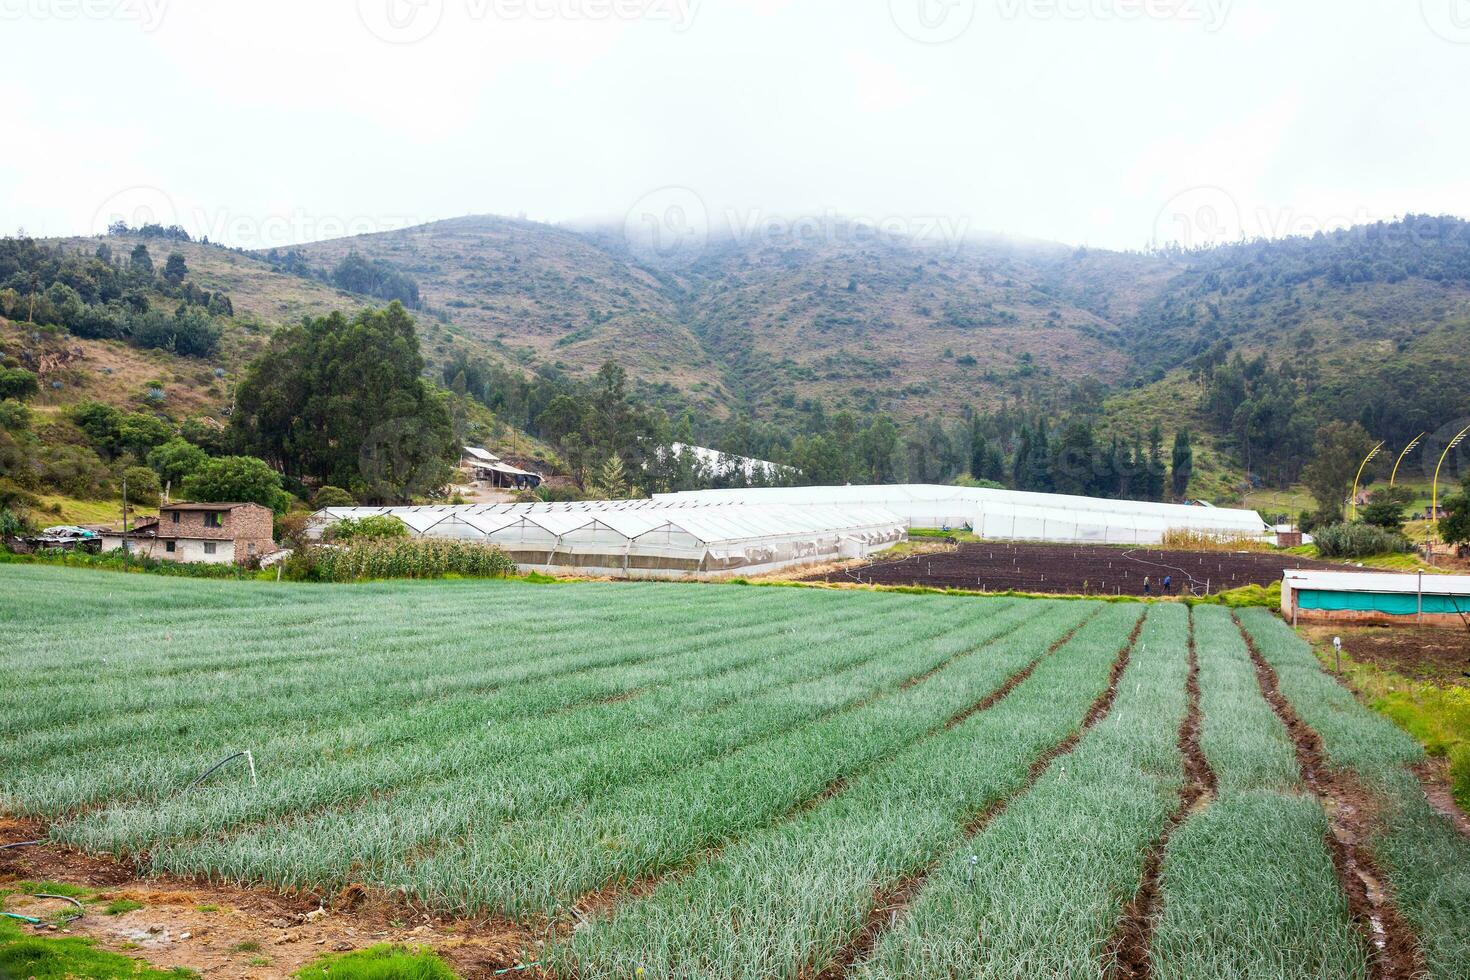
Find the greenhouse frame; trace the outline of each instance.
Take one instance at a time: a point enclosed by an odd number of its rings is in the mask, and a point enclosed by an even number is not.
[[[864,506],[797,507],[731,503],[675,504],[644,500],[563,503],[359,508],[329,508],[312,515],[307,534],[319,539],[336,521],[388,515],[402,522],[413,536],[478,542],[498,546],[524,571],[570,569],[582,574],[635,578],[700,578],[764,573],[795,565],[866,556],[907,539],[906,522],[890,511]]]
[[[1272,529],[1252,510],[1219,508],[1204,504],[1188,505],[1098,498],[997,489],[911,484],[899,485],[708,490],[656,495],[655,500],[667,503],[735,503],[814,507],[849,506],[878,507],[898,515],[908,527],[944,530],[970,528],[984,539],[1076,543],[1158,545],[1168,531],[1186,531],[1213,537],[1267,539]]]

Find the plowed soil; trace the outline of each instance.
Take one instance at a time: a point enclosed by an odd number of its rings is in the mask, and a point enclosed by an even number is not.
[[[1343,565],[1269,552],[1194,552],[1110,547],[979,542],[961,544],[949,551],[934,552],[820,572],[807,580],[885,585],[911,585],[992,592],[1014,591],[1051,594],[1144,595],[1146,577],[1152,595],[1162,595],[1165,575],[1172,577],[1171,594],[1213,594],[1251,584],[1266,586],[1280,581],[1287,569],[1353,570]]]

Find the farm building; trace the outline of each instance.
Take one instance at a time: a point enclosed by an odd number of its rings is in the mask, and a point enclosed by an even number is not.
[[[712,473],[722,474],[739,472],[748,480],[754,480],[758,475],[769,479],[797,473],[794,468],[765,460],[726,453],[714,449],[675,442],[669,448],[675,454],[689,454]]]
[[[414,536],[476,541],[501,547],[523,570],[571,568],[586,574],[646,578],[708,577],[731,574],[757,574],[800,564],[866,556],[907,538],[905,522],[890,511],[860,506],[800,507],[712,503],[680,506],[654,501],[598,501],[554,504],[521,504],[371,508],[331,508],[314,514],[307,531],[318,538],[337,520],[388,514],[403,522]]]
[[[141,521],[130,531],[105,531],[102,537],[102,550],[107,551],[120,549],[161,560],[206,563],[242,563],[268,555],[278,550],[273,538],[273,515],[269,509],[253,503],[175,503],[162,505],[158,518]]]
[[[471,481],[499,489],[536,489],[545,479],[539,474],[516,467],[481,447],[462,446],[461,466],[469,475]]]
[[[1426,623],[1457,626],[1465,625],[1464,616],[1470,616],[1470,576],[1312,571],[1287,571],[1282,586],[1282,612],[1289,621],[1320,621],[1362,624]]]
[[[883,508],[900,516],[910,528],[972,528],[981,537],[994,540],[1023,540],[1074,543],[1159,544],[1167,531],[1176,530],[1222,537],[1265,537],[1270,529],[1255,511],[1219,508],[1206,505],[1182,505],[979,488],[928,485],[894,485],[714,490],[656,495],[655,500],[666,503],[719,502],[800,506],[859,506]]]

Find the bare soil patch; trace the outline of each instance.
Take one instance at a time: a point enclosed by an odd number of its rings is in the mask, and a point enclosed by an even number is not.
[[[1345,566],[1282,553],[1169,551],[1098,546],[1049,545],[1002,542],[978,542],[835,569],[824,569],[808,574],[804,580],[884,585],[911,585],[993,592],[1014,591],[1053,594],[1129,595],[1164,594],[1163,579],[1171,576],[1171,594],[1212,594],[1249,585],[1267,586],[1280,581],[1287,569],[1354,570]]]
[[[168,876],[142,877],[124,863],[48,845],[0,850],[0,889],[20,880],[59,882],[97,892],[84,917],[63,928],[71,935],[92,938],[100,948],[146,961],[159,968],[188,967],[209,978],[286,978],[325,952],[346,952],[386,943],[431,947],[461,976],[473,980],[521,962],[540,946],[528,930],[506,922],[459,920],[432,916],[393,897],[355,884],[332,896],[290,895],[263,889],[241,889]],[[0,818],[0,844],[44,837],[44,827],[34,821]],[[45,918],[62,908],[56,901],[11,895],[6,910]],[[106,904],[118,900],[138,903],[143,907],[113,915],[104,914]],[[45,935],[63,935],[59,929],[44,931]]]
[[[1330,643],[1331,636],[1343,637],[1345,651],[1355,660],[1419,680],[1443,683],[1464,683],[1470,676],[1470,633],[1462,629],[1407,624],[1403,625],[1336,628],[1329,626],[1308,626],[1304,631],[1314,644]]]

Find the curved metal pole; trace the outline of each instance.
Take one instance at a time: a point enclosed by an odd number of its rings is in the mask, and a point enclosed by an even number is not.
[[[1458,446],[1465,436],[1470,433],[1470,425],[1463,429],[1449,442],[1441,456],[1435,470],[1432,487],[1431,522],[1431,527],[1433,531],[1433,539],[1430,546],[1429,554],[1432,562],[1433,550],[1433,544],[1437,543],[1438,537],[1439,511],[1437,503],[1437,487],[1442,466],[1450,451]]]
[[[1417,447],[1422,439],[1427,435],[1427,432],[1422,432],[1412,440],[1399,455],[1392,471],[1389,486],[1392,487],[1395,485],[1396,475],[1403,461],[1407,454]]]
[[[1375,458],[1386,443],[1381,440],[1364,459],[1359,468],[1355,477],[1351,500],[1351,517],[1355,522],[1357,518],[1357,503],[1358,489],[1362,474],[1369,462]]]

